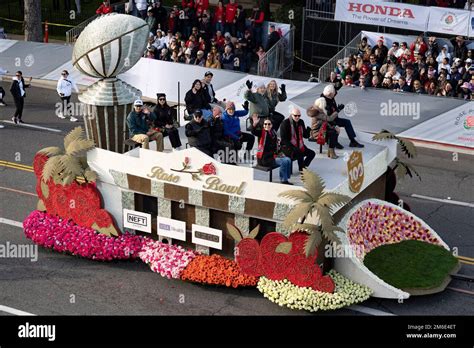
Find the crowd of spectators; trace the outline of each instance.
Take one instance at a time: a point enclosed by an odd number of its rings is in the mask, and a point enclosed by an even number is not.
[[[452,47],[446,43],[440,46],[436,37],[426,37],[419,35],[414,42],[393,42],[390,50],[385,44],[384,38],[380,37],[376,45],[372,48],[368,43],[367,38],[362,38],[356,53],[337,62],[337,67],[325,81],[335,84],[336,90],[344,86],[350,87],[390,89],[399,92],[407,92],[432,95],[442,97],[454,97],[466,100],[474,100],[474,50],[468,49],[465,39],[460,35],[451,41]]]
[[[162,4],[160,0],[129,0],[125,9],[126,13],[140,17],[146,21],[150,28],[150,34],[144,57],[159,60],[196,65],[209,68],[249,72],[252,64],[260,58],[279,40],[281,33],[272,26],[266,43],[263,47],[263,24],[265,20],[265,13],[257,3],[252,9],[245,9],[234,0],[228,0],[226,5],[220,0],[213,9],[209,4],[209,0],[181,0],[168,11]],[[96,14],[106,14],[112,12],[112,7],[107,0],[97,9]]]

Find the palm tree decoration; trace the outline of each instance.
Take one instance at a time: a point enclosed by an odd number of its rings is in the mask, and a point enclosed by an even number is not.
[[[334,231],[340,231],[345,232],[339,227],[334,225],[332,214],[333,210],[338,207],[343,206],[349,202],[351,198],[347,196],[336,193],[324,192],[325,185],[321,177],[314,172],[304,169],[302,175],[303,186],[306,191],[298,190],[290,190],[280,193],[280,196],[290,198],[300,203],[295,205],[286,218],[284,222],[285,226],[291,228],[295,231],[304,231],[309,234],[305,247],[305,252],[307,256],[314,254],[315,249],[322,242],[322,236],[332,242],[340,242]],[[317,218],[317,225],[305,223],[306,218],[311,215]]]
[[[390,139],[397,140],[398,144],[405,155],[410,159],[416,157],[417,153],[415,145],[409,140],[398,137],[390,131],[384,129],[377,133],[373,136],[372,140],[376,141],[380,141]],[[413,177],[413,172],[421,181],[421,177],[414,167],[402,161],[397,157],[395,159],[395,165],[393,169],[397,177],[401,179],[407,175]]]
[[[93,141],[85,138],[82,127],[75,127],[64,139],[64,150],[58,147],[47,147],[38,152],[49,157],[44,166],[42,174],[42,179],[45,183],[51,178],[57,184],[68,185],[74,181],[79,182],[83,181],[88,182],[96,181],[97,177],[96,173],[89,168],[85,155],[87,151],[92,150],[95,146]]]

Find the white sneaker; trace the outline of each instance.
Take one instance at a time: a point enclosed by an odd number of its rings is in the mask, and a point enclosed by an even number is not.
[[[59,117],[57,118],[63,119],[67,118],[61,113],[60,112],[57,116]]]
[[[76,118],[71,116],[70,119],[71,122],[76,122],[79,120]]]
[[[0,106],[6,106],[6,104],[2,102],[0,102]]]
[[[0,129],[5,128],[3,127],[5,126],[0,124]]]

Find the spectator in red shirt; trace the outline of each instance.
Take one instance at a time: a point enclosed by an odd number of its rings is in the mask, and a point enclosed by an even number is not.
[[[219,1],[216,9],[214,14],[213,21],[215,25],[215,28],[216,32],[219,31],[222,33],[224,30],[225,13],[225,9],[222,1]]]
[[[185,9],[187,7],[191,8],[195,7],[195,4],[193,0],[182,0],[182,8]]]
[[[221,31],[217,31],[216,34],[215,38],[214,36],[214,41],[219,51],[223,51],[225,43],[225,39]]]
[[[254,6],[254,7],[252,15],[250,19],[252,27],[253,32],[253,36],[255,40],[256,44],[257,47],[261,45],[262,43],[262,34],[263,30],[262,27],[264,20],[264,12],[260,9],[258,5]]]
[[[236,34],[236,17],[238,5],[235,2],[235,0],[230,0],[230,2],[226,5],[225,16],[225,32],[231,33],[235,38]]]
[[[96,14],[103,15],[113,12],[113,9],[110,5],[108,1],[103,1],[103,2],[100,6],[96,11]]]
[[[195,5],[196,12],[200,12],[202,13],[206,10],[208,10],[209,6],[209,0],[196,0]]]

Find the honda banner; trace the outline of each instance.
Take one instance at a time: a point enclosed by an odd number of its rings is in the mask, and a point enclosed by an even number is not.
[[[455,35],[461,35],[468,36],[469,32],[469,28],[471,19],[471,15],[470,11],[465,10],[461,10],[449,8],[431,7],[430,10],[430,15],[428,27],[428,31],[439,33],[443,33]]]
[[[373,0],[336,0],[335,20],[349,22],[379,26],[384,26],[415,30],[425,32],[430,12],[430,7],[417,6],[401,3],[386,2]]]

